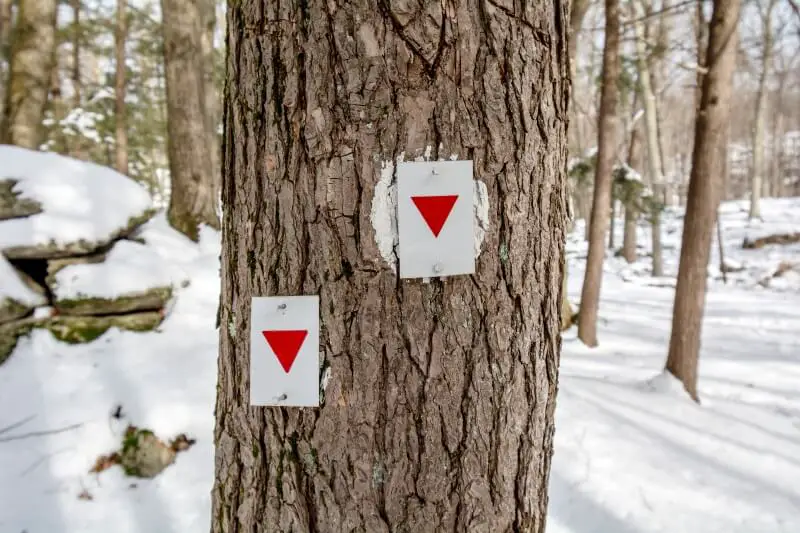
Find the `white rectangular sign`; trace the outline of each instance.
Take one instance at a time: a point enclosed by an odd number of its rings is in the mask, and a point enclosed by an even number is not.
[[[256,406],[319,406],[319,296],[277,296],[273,297],[253,297],[251,308],[250,355],[250,404]]]
[[[475,273],[473,225],[473,162],[469,160],[457,161],[399,162],[397,170],[399,264],[400,278],[427,278]]]

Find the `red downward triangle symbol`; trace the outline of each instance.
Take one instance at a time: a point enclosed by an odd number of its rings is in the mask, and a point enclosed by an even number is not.
[[[275,354],[287,374],[289,372],[307,335],[308,330],[273,330],[269,331],[262,331],[263,335]]]
[[[431,230],[437,238],[452,209],[458,198],[458,195],[441,195],[437,196],[412,196],[411,198]]]

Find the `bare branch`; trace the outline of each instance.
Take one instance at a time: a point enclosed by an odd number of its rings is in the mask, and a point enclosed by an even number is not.
[[[76,429],[82,426],[84,423],[79,423],[52,430],[37,431],[1,438],[0,439],[0,443],[21,440],[33,437],[52,435]]]
[[[30,415],[30,416],[3,428],[0,428],[0,435],[8,432],[12,430],[25,424],[35,418],[35,415]]]

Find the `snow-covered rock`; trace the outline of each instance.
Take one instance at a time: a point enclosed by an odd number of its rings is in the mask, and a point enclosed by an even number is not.
[[[29,314],[37,306],[46,304],[46,299],[44,295],[44,291],[22,273],[18,271],[0,254],[0,324],[14,320]]]
[[[148,245],[126,240],[115,243],[102,262],[70,264],[59,269],[49,277],[49,284],[54,295],[55,306],[62,314],[87,315],[102,315],[162,309],[171,296],[173,285],[184,282],[184,277]]]
[[[90,253],[131,232],[152,215],[152,201],[145,188],[129,178],[109,168],[51,153],[34,151],[14,146],[0,145],[0,179],[7,183],[13,182],[14,204],[25,200],[29,206],[38,206],[42,211],[28,216],[0,220],[0,249],[8,258],[56,258]]]

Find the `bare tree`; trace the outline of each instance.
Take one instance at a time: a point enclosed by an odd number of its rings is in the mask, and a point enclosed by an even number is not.
[[[707,73],[703,79],[701,102],[696,124],[689,191],[683,233],[668,359],[665,368],[680,380],[691,397],[697,401],[697,373],[703,312],[704,312],[708,265],[714,225],[720,196],[721,175],[724,169],[726,149],[726,127],[729,120],[732,78],[735,67],[740,0],[715,0],[710,26],[706,61]]]
[[[766,0],[766,5],[760,10],[762,29],[762,37],[761,60],[756,101],[753,140],[753,153],[751,191],[749,219],[761,218],[760,207],[760,200],[765,182],[764,178],[765,166],[765,142],[767,106],[767,83],[773,50],[772,13],[778,0]]]
[[[0,142],[16,145],[32,149],[38,149],[43,139],[42,123],[49,95],[55,62],[57,7],[57,0],[19,0],[16,22],[11,33],[11,43],[8,88],[5,95],[3,130],[0,134]]]
[[[222,270],[218,396],[216,407],[216,477],[212,495],[212,532],[291,531],[517,531],[544,532],[560,339],[560,291],[566,220],[566,146],[569,81],[566,3],[529,3],[525,11],[511,12],[473,0],[452,4],[409,4],[405,12],[388,2],[307,0],[282,1],[240,0],[228,6],[228,76],[224,106]],[[386,203],[388,185],[397,159],[423,157],[428,149],[432,158],[473,159],[476,177],[485,183],[491,222],[475,276],[399,283],[389,256],[382,257],[375,239],[393,238],[372,228],[372,217],[394,216]],[[322,399],[319,410],[249,407],[249,321],[252,295],[318,294],[320,298]]]
[[[214,157],[209,135],[210,124],[205,93],[206,77],[205,58],[202,43],[205,33],[204,21],[208,18],[204,3],[191,0],[161,0],[162,8],[168,120],[168,147],[171,182],[171,190],[168,214],[170,224],[193,240],[197,240],[200,223],[218,227],[217,200],[214,190]]]
[[[620,29],[619,24],[619,0],[605,0],[606,17],[601,90],[601,98],[598,125],[598,147],[590,231],[589,248],[582,290],[579,314],[578,336],[587,346],[597,346],[596,326],[602,280],[602,270],[605,254],[605,236],[609,223],[609,211],[612,181],[612,173],[616,151],[617,135],[616,113],[618,100],[619,52]]]
[[[646,129],[646,134],[648,169],[652,187],[652,197],[651,208],[648,214],[651,225],[652,239],[652,275],[657,277],[663,275],[663,254],[661,240],[661,204],[664,196],[661,151],[658,130],[657,99],[652,86],[651,73],[645,39],[644,22],[633,23],[635,35],[636,58],[640,93],[642,98]],[[636,16],[642,16],[644,8],[634,12]]]
[[[115,81],[115,146],[116,168],[120,173],[128,174],[128,139],[126,113],[126,89],[127,81],[125,57],[125,52],[127,36],[127,0],[117,0],[117,22],[115,32],[115,60],[116,64]]]

